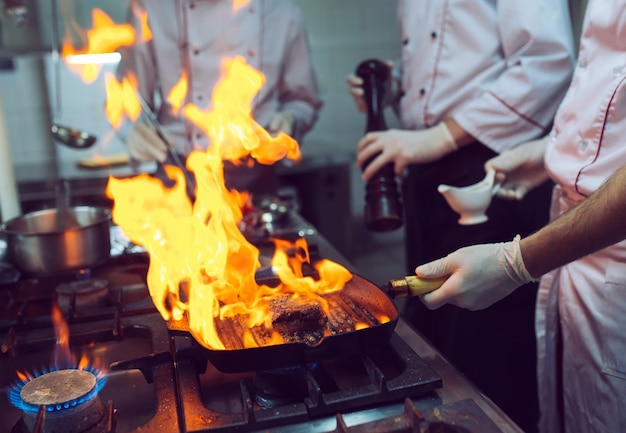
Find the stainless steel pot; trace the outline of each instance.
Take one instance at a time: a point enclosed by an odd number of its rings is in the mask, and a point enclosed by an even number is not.
[[[110,235],[111,215],[109,209],[89,206],[68,207],[64,212],[57,209],[47,209],[26,214],[8,221],[0,227],[7,245],[5,258],[24,273],[36,275],[49,275],[61,272],[83,269],[98,265],[110,256]]]

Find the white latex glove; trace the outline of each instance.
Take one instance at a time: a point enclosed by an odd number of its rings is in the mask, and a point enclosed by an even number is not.
[[[544,155],[549,136],[525,143],[501,154],[489,160],[485,164],[485,170],[496,169],[496,177],[495,181],[500,184],[500,188],[496,191],[496,196],[501,198],[513,200],[521,200],[529,191],[547,181],[549,177],[544,166]]]
[[[154,130],[143,122],[139,121],[134,123],[133,127],[127,138],[126,143],[129,155],[132,159],[142,161],[155,161],[164,162],[167,157],[167,145],[157,134]]]
[[[288,111],[282,111],[274,114],[270,121],[268,127],[268,131],[275,136],[278,132],[282,132],[290,136],[293,136],[294,128],[295,118],[294,114]]]
[[[436,309],[447,303],[471,310],[478,310],[486,308],[507,296],[520,286],[531,281],[535,281],[526,269],[520,252],[519,235],[511,242],[476,245],[462,248],[441,259],[416,267],[416,275],[425,279],[449,277],[440,288],[421,297],[423,303],[430,309]]]
[[[401,177],[405,168],[410,164],[417,164],[435,161],[456,150],[458,146],[445,124],[442,122],[429,129],[418,131],[410,131],[393,129],[385,131],[369,132],[361,139],[357,146],[357,155],[356,159],[357,165],[363,169],[370,158],[375,157],[365,168],[362,174],[363,180],[368,180],[387,163],[393,162],[395,174]]]

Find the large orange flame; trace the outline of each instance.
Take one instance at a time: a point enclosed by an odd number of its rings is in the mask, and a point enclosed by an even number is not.
[[[90,54],[105,54],[112,53],[121,46],[127,46],[141,42],[149,41],[152,37],[147,21],[147,16],[144,12],[139,18],[142,24],[140,35],[136,35],[132,26],[128,24],[117,24],[102,10],[94,8],[92,12],[93,27],[86,31],[82,29],[73,21],[72,25],[76,30],[81,38],[85,40],[86,47],[82,49],[77,49],[73,46],[71,34],[67,32],[64,38],[61,56],[65,59],[71,56]],[[68,65],[73,71],[79,75],[86,84],[93,83],[97,78],[101,69],[101,65],[94,63],[72,64]]]
[[[241,9],[247,6],[250,2],[250,0],[233,0],[233,5],[232,9],[234,13],[238,12]]]
[[[250,328],[262,325],[271,330],[271,298],[289,296],[318,304],[327,309],[323,295],[341,289],[352,276],[344,267],[325,259],[315,265],[320,278],[304,277],[301,264],[309,260],[304,238],[294,245],[278,241],[272,265],[282,283],[276,288],[256,283],[255,274],[259,267],[259,250],[240,232],[238,224],[242,217],[242,208],[249,199],[248,194],[226,189],[223,176],[223,159],[238,163],[245,158],[250,163],[272,164],[284,157],[298,161],[301,157],[297,142],[282,132],[273,137],[253,120],[251,107],[253,99],[265,82],[264,76],[246,64],[242,57],[224,61],[221,79],[214,90],[212,110],[207,112],[192,104],[184,105],[187,91],[187,78],[184,73],[166,98],[175,115],[185,116],[204,130],[212,143],[206,152],[192,152],[187,161],[187,167],[195,174],[197,182],[195,203],[189,202],[185,187],[185,176],[175,167],[166,167],[168,175],[177,181],[173,188],[167,189],[157,180],[147,175],[123,180],[110,177],[107,192],[114,201],[113,219],[135,243],[145,246],[151,258],[147,279],[152,299],[165,320],[188,320],[190,329],[196,340],[210,348],[221,349],[226,348],[216,329],[216,320],[243,316]],[[149,41],[152,36],[146,15],[138,17],[142,23],[141,34],[136,35],[130,25],[116,24],[101,10],[95,9],[93,13],[94,28],[86,32],[86,50],[76,50],[71,46],[69,34],[65,38],[62,55],[109,53],[121,46]],[[126,117],[134,122],[141,113],[136,76],[126,76],[120,81],[108,73],[105,78],[107,96],[106,115],[116,129]],[[94,82],[101,70],[98,64],[71,65],[87,84]],[[249,0],[235,0],[233,4],[233,13],[246,6]],[[242,336],[246,347],[260,344],[250,335]],[[284,339],[274,332],[269,341],[273,344],[281,343]],[[293,255],[286,252],[294,250],[306,252]]]
[[[167,97],[167,100],[170,104],[175,114],[178,114],[185,101],[186,93],[187,95],[188,83],[187,78],[184,72],[181,77],[177,83],[173,86]]]
[[[184,115],[190,119],[205,131],[212,140],[212,153],[226,160],[236,161],[248,155],[252,156],[257,162],[264,164],[271,164],[285,157],[294,160],[299,160],[301,156],[298,144],[295,140],[283,133],[274,138],[263,128],[253,120],[251,112],[252,101],[265,81],[264,76],[247,64],[243,57],[224,60],[222,71],[222,79],[217,83],[213,93],[213,111],[205,112],[194,105],[188,105],[183,108]]]
[[[109,121],[114,128],[118,128],[125,117],[133,121],[137,119],[141,112],[141,106],[136,94],[136,80],[134,76],[124,78],[122,82],[119,82],[116,77],[109,73],[105,73],[105,82],[107,98],[105,106],[105,112]]]
[[[254,121],[251,111],[251,102],[265,81],[263,75],[248,65],[242,57],[224,61],[222,77],[214,90],[212,110],[208,113],[191,104],[181,107],[181,112],[205,131],[211,140],[211,146],[204,152],[191,152],[186,165],[195,175],[197,181],[196,200],[192,205],[186,195],[184,175],[176,167],[166,167],[168,175],[178,181],[172,189],[165,189],[159,181],[146,175],[128,179],[109,178],[107,192],[114,201],[113,218],[132,241],[146,248],[151,257],[147,280],[154,304],[165,319],[176,321],[188,318],[190,329],[197,341],[212,349],[226,349],[216,329],[216,320],[238,316],[245,317],[250,328],[263,325],[271,329],[269,302],[272,298],[285,295],[314,300],[324,305],[323,295],[341,289],[352,276],[344,267],[324,259],[316,266],[320,279],[303,276],[302,263],[309,260],[305,240],[301,239],[294,244],[277,241],[272,265],[282,283],[277,287],[258,284],[254,276],[260,265],[258,248],[251,244],[240,231],[238,224],[242,217],[242,208],[247,198],[246,194],[226,189],[223,174],[223,160],[237,161],[250,155],[257,163],[271,164],[283,158],[300,159],[300,151],[296,141],[282,133],[274,137]],[[243,336],[246,346],[258,345],[253,338]],[[280,343],[283,339],[275,332],[271,342]],[[122,92],[107,95],[112,99],[124,97]],[[291,250],[302,251],[297,254],[287,254]]]

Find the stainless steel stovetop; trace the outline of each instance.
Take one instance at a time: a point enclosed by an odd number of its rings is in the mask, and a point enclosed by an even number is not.
[[[53,302],[59,306],[69,330],[69,346],[74,357],[89,360],[91,369],[105,378],[96,398],[102,402],[103,413],[98,423],[78,432],[133,432],[148,431],[158,433],[199,432],[331,432],[336,431],[501,432],[471,399],[443,404],[432,392],[443,385],[441,379],[396,333],[380,351],[361,356],[341,357],[298,368],[266,372],[223,373],[211,365],[191,337],[172,334],[152,304],[145,281],[148,257],[140,253],[117,255],[105,264],[86,273],[40,278],[20,278],[17,282],[0,284],[0,433],[45,432],[48,425],[65,416],[63,407],[45,411],[45,416],[19,401],[21,392],[30,381],[58,369],[55,365],[58,347],[51,314]],[[74,411],[87,403],[82,402],[67,408]]]

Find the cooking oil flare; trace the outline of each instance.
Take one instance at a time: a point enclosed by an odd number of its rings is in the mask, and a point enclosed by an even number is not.
[[[350,271],[327,259],[315,263],[316,277],[302,275],[302,264],[311,264],[305,239],[291,243],[277,242],[272,266],[282,282],[275,288],[255,282],[255,274],[259,267],[259,250],[246,239],[239,229],[243,205],[251,200],[247,193],[226,189],[223,176],[223,160],[241,164],[272,164],[284,158],[299,162],[301,155],[297,141],[283,133],[272,136],[252,118],[252,102],[265,82],[263,75],[246,64],[245,59],[238,57],[223,61],[221,80],[214,89],[211,112],[186,102],[187,78],[184,73],[165,99],[176,116],[184,116],[205,132],[211,144],[205,152],[192,152],[187,161],[187,168],[194,173],[197,181],[196,200],[192,203],[188,200],[184,174],[174,167],[166,167],[167,175],[176,181],[172,188],[164,188],[161,182],[145,174],[124,180],[110,177],[106,193],[114,200],[113,219],[133,242],[146,248],[150,256],[147,283],[155,306],[165,320],[188,320],[191,332],[198,342],[212,349],[226,349],[215,323],[236,318],[244,318],[246,328],[240,334],[245,347],[282,344],[286,339],[272,328],[272,301],[285,298],[317,307],[326,314],[331,314],[328,297],[340,291],[352,277]],[[99,9],[93,9],[93,29],[85,31],[74,22],[68,24],[81,34],[83,50],[74,49],[69,32],[65,35],[62,58],[81,56],[86,59],[95,54],[112,54],[120,47],[145,43],[153,38],[144,11],[134,11],[142,26],[137,33],[127,24],[117,24]],[[137,96],[138,82],[132,73],[120,80],[108,73],[105,77],[107,98],[106,114],[114,128],[119,128],[124,120],[136,121],[142,110]],[[87,83],[94,83],[101,70],[101,65],[87,60],[69,67]],[[19,392],[25,384],[42,374],[60,369],[56,367],[39,372],[17,372],[19,383],[10,394],[19,406]],[[90,371],[97,379],[96,392],[104,385],[104,374],[83,358],[72,362],[67,368]],[[250,0],[235,0],[232,13],[243,13]],[[257,330],[263,326],[271,333],[260,343]],[[327,337],[336,332],[325,327],[321,333]],[[66,345],[67,336],[59,335],[59,341]],[[381,324],[390,319],[382,316]],[[369,325],[357,323],[357,328]]]
[[[180,107],[180,112],[207,133],[211,143],[205,152],[195,151],[188,156],[187,167],[196,177],[196,200],[191,204],[186,193],[184,175],[175,167],[166,167],[167,174],[177,182],[171,189],[164,188],[160,181],[145,175],[127,179],[110,178],[106,192],[114,200],[113,219],[133,242],[145,247],[150,256],[147,281],[153,301],[164,319],[176,321],[187,319],[191,333],[198,342],[212,349],[227,349],[216,326],[216,322],[236,318],[245,328],[239,337],[247,348],[261,345],[250,330],[257,327],[268,329],[266,344],[280,344],[283,340],[279,333],[272,331],[272,300],[289,294],[300,302],[319,305],[322,310],[329,311],[325,295],[341,290],[352,277],[350,272],[338,264],[325,259],[314,265],[319,277],[303,276],[302,265],[310,262],[305,238],[294,242],[276,241],[272,266],[281,282],[276,288],[256,283],[255,275],[260,266],[258,248],[249,242],[239,229],[243,206],[251,199],[247,193],[227,189],[224,181],[223,160],[239,163],[245,158],[255,163],[272,164],[285,157],[298,161],[301,157],[297,142],[285,134],[271,135],[253,120],[251,106],[253,99],[265,82],[264,76],[246,63],[242,57],[225,60],[222,67],[223,76],[214,89],[212,110],[207,112],[191,104]],[[110,86],[119,92],[108,93],[107,107],[132,107],[132,94],[124,91],[123,84]],[[183,75],[172,101],[183,102],[180,89],[187,90]],[[130,116],[130,112],[117,108],[119,117]]]
[[[147,24],[147,16],[144,12],[139,18],[142,24],[141,32],[138,36],[130,24],[116,24],[102,9],[94,8],[92,12],[93,27],[89,30],[81,29],[71,16],[64,17],[69,21],[71,26],[85,43],[86,47],[82,49],[76,49],[73,44],[72,37],[68,29],[64,38],[61,56],[65,59],[69,57],[74,59],[71,63],[67,62],[69,68],[80,76],[85,83],[92,83],[98,78],[102,65],[95,62],[91,63],[87,61],[77,62],[76,58],[83,56],[87,58],[96,54],[112,54],[120,47],[148,41],[152,38],[152,34]]]

